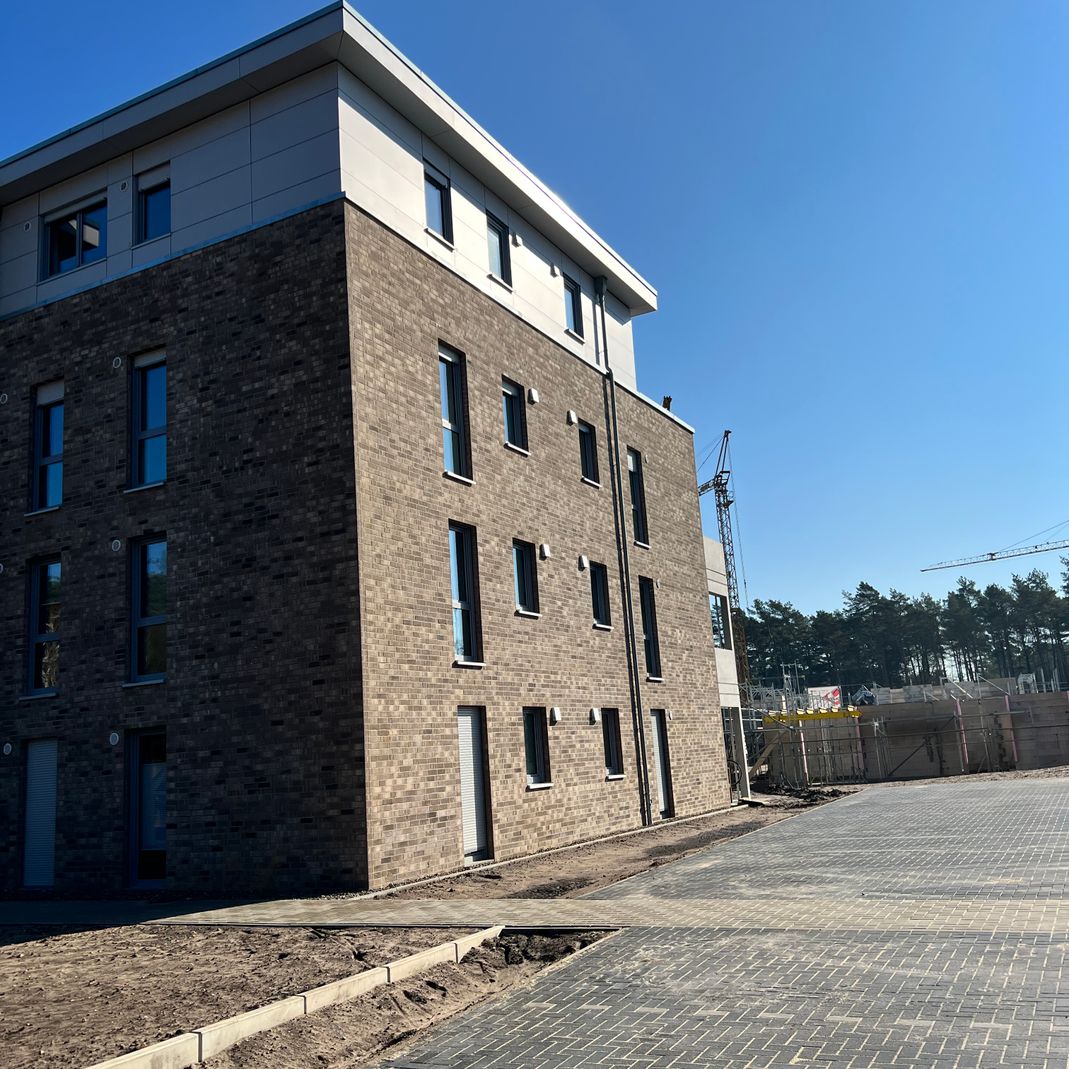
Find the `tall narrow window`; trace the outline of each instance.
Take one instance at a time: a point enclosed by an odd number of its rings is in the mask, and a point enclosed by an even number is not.
[[[732,649],[730,625],[730,613],[726,596],[710,592],[709,597],[710,611],[714,641],[714,646],[727,650]]]
[[[29,661],[29,692],[34,694],[51,693],[58,687],[60,644],[61,564],[57,558],[33,563],[30,568],[29,615],[30,624],[28,637]]]
[[[35,510],[56,507],[62,503],[63,481],[64,391],[64,382],[53,382],[37,388],[34,421],[33,483],[30,506]]]
[[[453,230],[449,179],[430,164],[425,162],[425,195],[427,228],[449,242],[453,242]]]
[[[582,478],[590,483],[600,485],[597,445],[596,430],[591,424],[582,421],[578,422],[581,468]]]
[[[502,389],[503,417],[505,443],[517,449],[527,451],[528,445],[524,392],[523,387],[508,379],[502,378]]]
[[[463,478],[471,478],[471,470],[464,358],[462,354],[443,345],[439,350],[440,387],[445,471]]]
[[[607,628],[611,626],[611,615],[609,599],[609,593],[608,574],[606,565],[598,562],[590,562],[590,572],[592,603],[594,621],[597,626]]]
[[[567,329],[580,338],[584,335],[581,296],[581,289],[578,282],[564,274],[565,321]]]
[[[519,613],[537,614],[539,610],[536,563],[536,550],[534,544],[518,540],[513,540],[513,551],[514,583],[516,608]]]
[[[167,431],[166,385],[167,373],[164,353],[157,353],[138,358],[135,362],[132,383],[133,438],[132,443],[132,485],[136,487],[164,482],[166,477]]]
[[[171,230],[171,221],[170,186],[169,179],[142,187],[139,180],[136,243],[146,242],[169,234]]]
[[[47,278],[99,260],[106,256],[107,202],[100,202],[78,210],[73,210],[45,223],[45,270],[41,273]]]
[[[529,707],[523,709],[526,776],[528,786],[550,785],[550,772],[547,713],[545,708]]]
[[[167,543],[163,538],[140,542],[135,545],[132,555],[131,596],[131,682],[160,681],[166,677],[167,657],[168,594]]]
[[[602,708],[601,713],[601,719],[603,734],[605,768],[607,777],[618,777],[623,775],[623,761],[619,714],[618,710],[614,708]]]
[[[661,666],[656,611],[654,581],[645,577],[639,577],[640,603],[645,659],[648,676],[656,680],[661,679]]]
[[[455,659],[459,663],[479,663],[481,659],[481,638],[477,586],[475,532],[473,528],[453,523],[449,528],[452,610]]]
[[[634,449],[628,448],[627,453],[627,461],[632,508],[633,534],[635,542],[644,545],[648,545],[649,537],[644,486],[643,467],[641,453]]]
[[[508,226],[502,221],[488,211],[486,215],[487,221],[487,233],[490,274],[509,285],[512,285]]]

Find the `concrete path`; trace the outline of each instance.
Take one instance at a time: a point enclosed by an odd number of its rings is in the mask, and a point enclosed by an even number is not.
[[[605,918],[627,915],[633,926],[539,977],[532,986],[446,1023],[403,1056],[386,1060],[394,1069],[672,1069],[813,1067],[923,1069],[1067,1069],[1069,1054],[1069,780],[1032,780],[876,788],[568,903],[539,903],[538,909],[590,904]],[[513,903],[517,911],[534,911],[531,903]]]

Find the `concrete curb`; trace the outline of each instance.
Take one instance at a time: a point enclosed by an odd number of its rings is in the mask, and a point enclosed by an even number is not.
[[[378,967],[321,986],[109,1060],[95,1064],[87,1069],[186,1069],[210,1058],[249,1037],[301,1016],[353,999],[378,987],[416,974],[434,965],[446,962],[458,963],[472,949],[501,934],[504,926],[494,926]]]

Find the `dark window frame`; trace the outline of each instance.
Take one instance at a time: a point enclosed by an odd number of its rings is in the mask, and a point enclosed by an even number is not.
[[[131,430],[130,453],[130,488],[138,488],[166,483],[166,452],[168,444],[167,401],[166,377],[167,373],[167,360],[164,352],[135,360],[132,367],[130,388],[131,396],[130,423]],[[162,367],[164,370],[164,424],[154,427],[142,426],[147,400],[146,380],[149,372]],[[163,479],[146,480],[142,445],[147,441],[160,437],[164,440],[165,458]]]
[[[622,738],[620,725],[619,712],[618,708],[602,708],[601,717],[604,753],[605,772],[607,778],[618,778],[624,776]]]
[[[77,207],[60,212],[44,220],[43,229],[42,281],[57,277],[87,265],[107,259],[107,198],[103,197]],[[62,268],[56,261],[56,246],[57,228],[71,220],[75,220],[76,229],[74,263]],[[99,210],[104,210],[100,228],[100,241],[90,257],[86,258],[84,235],[86,216]]]
[[[582,291],[579,282],[562,272],[565,301],[565,328],[581,339],[585,338],[582,309]]]
[[[33,447],[31,459],[31,512],[58,507],[63,503],[63,471],[64,441],[66,425],[65,410],[65,391],[62,383],[58,383],[60,391],[58,399],[41,402],[40,392],[58,384],[50,383],[38,387],[35,393],[33,421]],[[51,426],[51,415],[56,409],[60,409],[60,415],[63,422],[60,433],[59,453],[47,452]],[[47,470],[54,465],[59,465],[59,499],[52,503],[47,496]]]
[[[171,185],[169,177],[151,183],[142,188],[139,182],[137,194],[136,231],[135,246],[167,236],[172,232],[170,195]],[[164,189],[167,193],[167,229],[151,235],[147,233],[148,213],[148,198],[155,194],[159,194]]]
[[[657,679],[662,678],[662,667],[659,643],[655,590],[654,580],[640,576],[639,581],[640,605],[644,652],[648,678]]]
[[[548,715],[546,707],[524,707],[523,714],[525,769],[527,788],[550,786],[552,782],[548,730]]]
[[[633,537],[636,544],[643,546],[650,546],[644,479],[643,455],[638,449],[627,447],[627,463],[632,512]]]
[[[609,595],[609,582],[607,566],[603,563],[591,561],[589,565],[591,588],[592,610],[595,624],[601,627],[607,628],[612,626],[611,606]]]
[[[504,441],[508,445],[525,452],[529,452],[526,412],[526,394],[523,386],[513,380],[502,376],[502,396]],[[510,409],[517,437],[517,441],[510,437]]]
[[[718,593],[710,592],[710,614],[715,648],[731,651],[733,648],[731,630],[730,608],[726,596]]]
[[[62,639],[62,562],[59,554],[31,561],[28,570],[29,581],[27,623],[27,693],[31,695],[55,694],[58,689],[58,660]],[[56,684],[52,685],[40,685],[38,654],[41,648],[53,644],[57,646]],[[42,623],[42,609],[53,604],[59,605],[59,627],[54,631],[44,630]],[[59,568],[59,598],[49,599],[47,591],[48,569],[54,566]]]
[[[581,468],[581,477],[592,484],[600,486],[600,470],[598,458],[597,437],[596,428],[591,424],[580,419],[577,424],[578,428]]]
[[[467,387],[466,360],[465,354],[441,342],[438,351],[439,383],[442,423],[443,471],[469,481],[472,477],[471,439]],[[453,454],[456,467],[449,467],[446,435],[455,435]]]
[[[425,194],[425,208],[432,189],[437,196],[442,222],[442,229],[438,230],[432,223],[428,212],[426,222],[427,229],[452,245],[454,238],[451,197],[451,181],[447,176],[432,164],[424,160]]]
[[[472,526],[451,520],[449,525],[450,585],[454,664],[482,664],[483,654],[480,600],[478,574],[478,553],[476,529]],[[470,648],[461,648],[458,639],[458,612],[460,642],[466,635],[470,636]],[[455,591],[453,581],[454,573],[457,579]]]
[[[537,569],[537,551],[534,544],[520,539],[513,539],[512,548],[515,608],[519,613],[540,614]]]
[[[511,259],[510,248],[510,231],[507,224],[487,209],[486,213],[488,252],[491,246],[496,246],[501,266],[501,273],[499,274],[493,270],[493,260],[490,258],[490,275],[509,286],[512,285]]]
[[[147,551],[149,547],[162,544],[167,555],[166,571],[168,608],[170,596],[169,588],[170,566],[168,541],[165,534],[146,536],[132,543],[130,554],[130,587],[129,610],[130,624],[128,676],[131,683],[157,682],[165,681],[167,677],[166,666],[162,672],[147,672],[141,670],[142,658],[149,629],[161,626],[165,628],[164,653],[166,659],[169,644],[166,631],[169,627],[169,610],[162,613],[149,613],[144,608],[149,579],[147,573]]]

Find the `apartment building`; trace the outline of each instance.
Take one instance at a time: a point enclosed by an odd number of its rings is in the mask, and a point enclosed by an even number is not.
[[[262,894],[373,887],[563,845],[726,805],[729,791],[709,622],[691,428],[638,390],[631,320],[656,309],[656,292],[618,254],[345,3],[339,3],[0,163],[0,749],[0,879],[5,892],[94,893],[156,887],[195,893]]]

